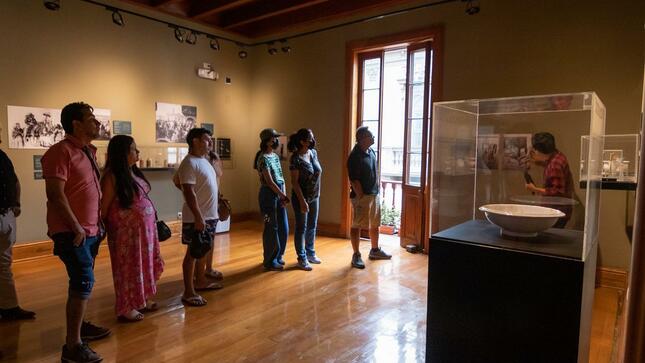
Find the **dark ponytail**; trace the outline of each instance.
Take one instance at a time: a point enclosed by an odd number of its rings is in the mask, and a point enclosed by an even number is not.
[[[263,141],[261,141],[259,146],[259,150],[256,153],[253,164],[253,169],[256,169],[257,171],[257,163],[260,156],[264,151],[265,147],[266,149],[265,142]]]

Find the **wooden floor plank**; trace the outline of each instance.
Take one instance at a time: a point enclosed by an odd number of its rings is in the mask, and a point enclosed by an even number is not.
[[[350,268],[351,246],[348,240],[318,237],[316,249],[324,264],[314,266],[314,272],[295,270],[296,258],[290,237],[286,256],[287,270],[283,272],[264,272],[261,265],[262,244],[260,226],[250,221],[236,226],[231,233],[218,236],[214,256],[216,267],[225,273],[224,289],[203,294],[210,302],[203,308],[183,307],[179,299],[183,288],[181,266],[184,250],[175,237],[161,244],[166,266],[158,287],[159,311],[147,314],[143,322],[131,324],[117,323],[114,316],[114,296],[110,263],[106,248],[102,249],[96,263],[96,284],[88,311],[88,319],[112,329],[111,337],[90,345],[109,362],[334,362],[423,362],[425,354],[427,255],[410,254],[399,248],[397,238],[383,238],[382,245],[394,255],[391,261],[367,261],[369,242],[361,245],[367,266],[363,271]],[[3,362],[57,361],[64,338],[64,311],[67,283],[64,267],[56,256],[15,263],[14,272],[22,306],[37,311],[37,320],[32,322],[0,322],[0,346]],[[591,363],[605,363],[611,360],[617,316],[622,295],[618,290],[599,288],[596,292],[592,330]]]

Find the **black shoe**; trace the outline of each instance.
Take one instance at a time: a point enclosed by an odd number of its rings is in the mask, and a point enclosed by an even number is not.
[[[95,363],[100,362],[103,360],[101,356],[91,349],[86,343],[81,343],[83,344],[78,344],[73,348],[71,350],[67,348],[67,345],[63,345],[62,349],[61,362],[80,363]]]
[[[18,306],[8,309],[0,309],[0,315],[3,320],[28,320],[35,319],[35,312],[24,310]]]
[[[362,262],[361,254],[358,252],[357,252],[353,254],[351,263],[352,267],[359,269],[364,269],[365,267],[365,265],[363,261]]]
[[[83,321],[81,328],[81,339],[84,341],[88,341],[101,339],[110,335],[110,330],[106,328],[100,327],[93,324],[88,321]]]
[[[374,248],[370,250],[369,259],[372,260],[386,260],[391,259],[391,255],[385,252],[379,247],[378,248]]]

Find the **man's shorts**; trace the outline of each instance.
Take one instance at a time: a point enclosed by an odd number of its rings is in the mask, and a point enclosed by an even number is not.
[[[378,195],[363,195],[363,197],[359,199],[356,197],[351,200],[353,212],[352,228],[362,228],[360,229],[379,228],[381,218],[380,205]]]
[[[96,236],[86,238],[82,245],[74,247],[73,242],[75,235],[73,232],[62,232],[51,236],[54,243],[54,255],[58,256],[65,265],[69,279],[69,285],[68,292],[69,296],[77,297],[84,300],[89,298],[95,281],[94,273],[93,271],[95,258],[98,252],[100,242]]]
[[[182,244],[189,245],[191,241],[194,229],[194,223],[182,223]],[[218,219],[205,220],[205,227],[206,231],[212,235],[214,235],[216,231],[216,227],[217,225]]]

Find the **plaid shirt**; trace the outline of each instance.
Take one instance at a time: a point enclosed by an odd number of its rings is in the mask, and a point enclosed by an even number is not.
[[[573,194],[573,179],[566,156],[557,149],[547,162],[547,166],[544,170],[545,191],[546,189],[545,196],[558,196],[571,198]]]

